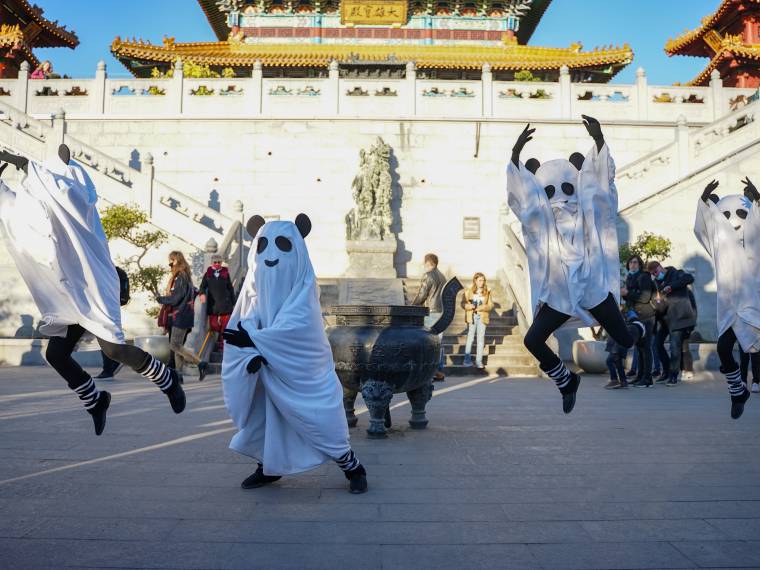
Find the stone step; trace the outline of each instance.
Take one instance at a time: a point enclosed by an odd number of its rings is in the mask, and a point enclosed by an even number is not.
[[[508,367],[513,365],[526,366],[535,365],[535,359],[531,354],[511,355],[504,355],[498,354],[496,355],[484,355],[483,364],[489,366],[499,366]],[[452,355],[445,355],[444,365],[463,365],[464,361],[464,354],[458,354]]]
[[[519,356],[525,354],[529,354],[523,345],[511,344],[505,345],[484,345],[484,354],[491,355],[497,354],[500,355],[505,355]],[[444,354],[451,355],[464,354],[466,350],[466,343],[460,344],[443,344],[442,346]],[[474,354],[476,347],[475,343],[473,343],[472,352]]]
[[[538,376],[538,370],[536,366],[513,365],[505,366],[495,365],[487,366],[483,369],[479,369],[475,367],[456,365],[444,366],[444,373],[448,376],[482,376],[494,374],[505,376],[517,377],[530,376]],[[445,386],[445,382],[442,384],[436,384],[436,386]]]
[[[486,345],[494,345],[511,344],[522,345],[523,341],[523,337],[515,331],[513,334],[501,335],[492,335],[488,329],[484,339]],[[452,334],[444,333],[442,344],[446,345],[457,344],[465,344],[467,339],[467,334]]]

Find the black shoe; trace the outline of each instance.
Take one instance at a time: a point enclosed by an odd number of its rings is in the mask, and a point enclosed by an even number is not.
[[[677,376],[673,376],[667,379],[666,386],[669,387],[674,387],[678,385],[678,380]]]
[[[199,376],[199,382],[202,382],[205,378],[208,372],[208,362],[204,361],[202,361],[198,364]]]
[[[620,383],[616,380],[611,380],[603,387],[606,389],[615,389],[619,387]]]
[[[637,371],[633,370],[631,370],[627,372],[626,375],[627,378],[634,377],[637,375]]]
[[[263,486],[274,482],[282,478],[279,476],[268,476],[263,473],[263,466],[259,465],[256,471],[241,483],[241,487],[244,489],[250,489],[259,488]]]
[[[656,378],[655,383],[665,383],[669,381],[670,376],[668,373],[664,373],[662,374]]]
[[[632,386],[639,388],[649,388],[653,386],[653,383],[651,379],[647,380],[641,379],[639,379],[632,384]]]
[[[102,370],[98,375],[94,377],[94,379],[105,380],[112,380],[114,375],[106,370]]]
[[[344,473],[345,477],[349,480],[350,486],[350,493],[355,494],[360,494],[364,493],[368,490],[368,486],[366,476],[366,469],[360,464],[354,469]]]
[[[565,414],[571,413],[575,405],[576,399],[576,394],[580,384],[581,376],[571,372],[571,379],[565,387],[559,389],[562,395],[563,405],[563,410]]]
[[[628,383],[628,382],[624,380],[623,382],[619,383],[611,388],[612,389],[628,389],[629,384]]]
[[[173,369],[171,369],[172,383],[169,389],[164,392],[169,399],[171,407],[175,414],[181,413],[186,408],[186,397],[181,382],[181,376]]]
[[[96,405],[87,411],[92,416],[96,435],[98,436],[103,433],[106,423],[106,417],[107,411],[110,405],[111,395],[108,391],[100,391]]]
[[[731,408],[731,416],[734,420],[740,418],[744,410],[744,406],[746,402],[750,396],[750,392],[745,388],[742,394],[738,396],[731,396],[732,405]]]

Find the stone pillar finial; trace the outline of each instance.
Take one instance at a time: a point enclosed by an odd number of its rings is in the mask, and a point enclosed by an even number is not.
[[[233,211],[234,211],[238,213],[242,213],[244,209],[244,206],[242,202],[243,201],[237,200],[233,203]]]
[[[260,60],[256,60],[253,65],[253,70],[256,71],[261,71],[262,69],[262,64]]]
[[[335,60],[331,60],[328,67],[329,71],[337,71],[339,68],[338,62]]]
[[[717,69],[713,69],[710,75],[711,80],[713,81],[717,81],[721,79],[720,73]]]
[[[153,153],[147,152],[144,157],[143,160],[143,164],[147,165],[145,166],[150,166],[154,164],[154,158],[152,154]]]
[[[29,72],[30,68],[30,65],[28,61],[24,60],[21,64],[20,66],[20,70],[24,72]]]
[[[406,71],[408,72],[412,72],[416,71],[416,66],[414,61],[408,61],[406,65]]]
[[[685,115],[684,114],[680,114],[677,118],[676,123],[679,127],[683,127],[687,126],[687,119]]]
[[[59,108],[54,114],[53,116],[55,120],[61,120],[65,119],[66,114],[65,109],[61,108]]]
[[[181,57],[178,57],[175,61],[174,66],[174,70],[179,73],[183,73],[184,68],[184,64]]]
[[[105,62],[104,60],[100,60],[97,64],[97,71],[105,72],[107,67]]]
[[[636,77],[640,78],[645,77],[646,77],[646,73],[643,67],[639,66],[636,71]]]
[[[212,237],[206,242],[204,250],[205,249],[206,254],[213,254],[218,252],[218,244],[216,240]]]
[[[487,62],[485,62],[482,66],[482,73],[486,74],[491,72],[491,65]]]
[[[569,67],[566,65],[562,65],[560,68],[559,73],[560,71],[560,76],[565,76],[569,75]]]

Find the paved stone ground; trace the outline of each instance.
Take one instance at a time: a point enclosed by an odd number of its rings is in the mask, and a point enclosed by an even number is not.
[[[394,410],[395,428],[387,440],[370,442],[364,434],[368,415],[362,414],[352,442],[370,473],[370,493],[359,497],[348,494],[344,478],[333,464],[257,491],[241,491],[238,483],[252,471],[252,463],[226,449],[230,434],[217,376],[202,385],[188,379],[188,411],[175,417],[162,394],[131,373],[107,384],[114,396],[106,434],[98,438],[91,434],[90,419],[49,368],[0,368],[0,568],[390,568],[760,568],[760,402],[751,402],[740,422],[729,419],[728,397],[722,382],[706,381],[670,388],[605,392],[602,377],[585,378],[574,414],[563,416],[555,387],[538,379],[452,379],[440,387],[429,406],[430,428],[424,432],[406,429],[408,405]]]

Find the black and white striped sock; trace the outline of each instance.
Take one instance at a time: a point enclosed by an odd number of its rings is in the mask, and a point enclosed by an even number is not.
[[[566,367],[561,359],[557,365],[549,370],[545,370],[546,374],[552,379],[560,390],[567,386],[572,378],[572,374]]]
[[[731,396],[738,396],[742,394],[746,389],[746,388],[741,378],[741,371],[737,368],[736,370],[728,373],[724,373],[729,388],[729,392]]]
[[[348,472],[353,470],[357,468],[360,464],[360,463],[353,450],[349,450],[346,454],[335,460],[338,465],[344,472]]]
[[[97,389],[93,379],[89,378],[84,384],[74,389],[79,399],[83,401],[85,409],[89,410],[94,407],[97,403],[99,395],[99,391]]]
[[[142,370],[138,372],[143,376],[149,379],[159,387],[162,391],[166,392],[172,385],[172,379],[171,370],[164,364],[156,358],[151,356],[151,359],[147,366]]]

